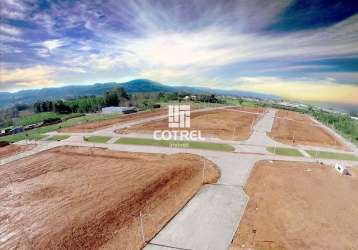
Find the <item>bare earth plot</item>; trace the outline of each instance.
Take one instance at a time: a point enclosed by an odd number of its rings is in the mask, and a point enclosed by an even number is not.
[[[116,118],[114,118],[98,121],[90,122],[73,126],[60,129],[59,132],[67,132],[71,133],[84,132],[91,132],[108,127],[109,127],[115,124],[118,124],[141,119],[150,117],[155,116],[163,115],[167,113],[167,109],[161,109],[155,111],[141,112],[129,114],[120,115]]]
[[[314,163],[277,161],[261,161],[256,164],[244,189],[250,198],[239,228],[234,237],[231,247],[233,249],[351,249],[357,249],[358,243],[358,195],[358,179],[356,175],[348,176],[340,176],[333,168]]]
[[[37,145],[32,144],[26,145],[19,145],[11,144],[9,145],[4,147],[0,147],[0,159],[8,157],[30,150],[36,146]]]
[[[144,246],[144,241],[149,241],[199,189],[203,183],[215,182],[219,176],[219,171],[213,163],[207,160],[203,170],[203,158],[189,154],[176,154],[172,155],[118,152],[97,148],[75,147],[66,146],[52,149],[2,166],[0,172],[0,249],[138,249]]]
[[[251,135],[251,128],[259,118],[262,111],[262,109],[250,109],[249,112],[239,112],[239,110],[220,109],[218,110],[202,111],[191,113],[191,119],[190,130],[201,130],[202,136],[219,138],[229,140],[245,140]],[[168,130],[168,119],[161,119],[163,120],[152,121],[116,131],[118,133],[126,134],[131,133],[151,133],[155,130]]]
[[[323,128],[319,126],[306,115],[295,112],[283,110],[279,110],[276,115],[271,133],[267,133],[271,138],[282,143],[286,144],[297,145],[295,144],[318,146],[322,146],[340,149],[346,149],[344,145],[333,135],[327,131]]]

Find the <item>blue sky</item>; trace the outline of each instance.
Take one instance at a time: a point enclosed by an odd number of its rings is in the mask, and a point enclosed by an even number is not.
[[[1,61],[0,91],[14,91],[23,89],[114,81],[120,82],[137,78],[146,78],[167,84],[201,86],[229,89],[248,90],[281,95],[286,98],[296,100],[341,102],[358,104],[358,5],[353,1],[301,1],[279,0],[271,1],[259,0],[231,1],[197,0],[125,1],[119,0],[97,1],[58,1],[2,0],[0,9],[1,21],[0,25]]]

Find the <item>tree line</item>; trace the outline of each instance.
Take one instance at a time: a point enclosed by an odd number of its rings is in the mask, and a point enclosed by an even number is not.
[[[324,111],[320,111],[310,110],[310,114],[316,119],[325,124],[330,126],[339,131],[346,137],[350,139],[351,141],[357,145],[358,145],[358,121],[355,120],[351,118],[347,115],[338,114],[330,113]]]
[[[19,104],[7,109],[2,109],[0,112],[0,127],[2,128],[12,126],[14,118],[17,118],[26,114],[48,112],[55,112],[60,114],[79,113],[93,113],[101,111],[102,107],[115,106],[125,106],[129,107],[134,106],[141,110],[156,108],[160,107],[160,103],[163,103],[171,101],[176,101],[180,102],[187,99],[189,97],[191,101],[197,102],[218,103],[222,103],[224,99],[218,99],[215,95],[209,94],[196,94],[195,97],[192,93],[186,92],[164,92],[142,93],[138,93],[128,94],[124,89],[119,87],[105,93],[101,96],[85,96],[64,100],[44,100],[35,102],[33,105],[27,105]]]
[[[33,104],[33,108],[35,113],[45,112],[70,113],[87,113],[96,112],[100,111],[103,107],[114,106],[127,106],[131,105],[130,101],[130,97],[126,91],[122,88],[115,88],[110,91],[106,92],[103,96],[87,96],[71,99],[66,100],[48,101],[39,101]]]
[[[129,95],[123,88],[115,88],[107,92],[102,96],[86,96],[67,100],[47,101],[39,101],[34,104],[33,108],[36,113],[44,112],[71,113],[88,113],[99,112],[103,107],[116,106],[135,106],[141,109],[150,109],[158,106],[158,102],[176,101],[180,102],[187,97],[191,98],[193,96],[189,93],[184,92],[180,93],[176,92],[170,93],[165,93],[161,92],[157,93],[137,93]],[[207,95],[204,94],[200,95],[196,95],[194,101],[200,102],[217,103],[221,101],[214,95]]]

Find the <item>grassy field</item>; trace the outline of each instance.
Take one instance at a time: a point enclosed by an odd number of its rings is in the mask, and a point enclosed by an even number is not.
[[[140,138],[128,138],[124,137],[116,141],[116,143],[121,144],[142,145],[159,146],[163,147],[184,148],[205,149],[209,150],[226,151],[234,151],[234,147],[228,144],[214,143],[201,142],[191,141],[185,141],[163,140],[159,140]]]
[[[51,141],[61,141],[69,138],[71,136],[67,135],[55,135],[50,137],[46,140]]]
[[[270,152],[277,155],[290,156],[295,156],[300,157],[304,156],[299,152],[299,150],[294,149],[290,148],[274,147],[269,147],[265,148]]]
[[[339,153],[322,151],[304,150],[312,157],[317,158],[332,159],[343,160],[347,160],[358,161],[358,157],[352,154]]]
[[[60,118],[63,121],[73,118],[77,117],[84,116],[84,114],[78,113],[65,114],[61,114],[53,112],[44,112],[40,113],[35,113],[23,115],[18,118],[16,118],[17,122],[16,121],[16,126],[24,126],[32,124],[36,124],[48,119]],[[10,126],[10,128],[12,127],[14,126]]]
[[[41,113],[37,113],[20,117],[20,124],[23,126],[29,125],[31,124],[38,123],[46,119],[53,118],[61,118],[65,116],[66,115],[56,113],[54,112],[43,112]]]
[[[354,143],[356,145],[358,145],[358,121],[351,118],[348,115],[336,114],[320,111],[311,111],[310,114],[311,115],[319,121],[336,131],[338,132],[347,139]]]
[[[90,137],[85,137],[84,140],[88,142],[99,143],[106,143],[109,139],[110,141],[111,137],[105,136],[88,136]]]
[[[35,129],[16,134],[0,137],[0,141],[4,141],[15,142],[20,141],[25,139],[34,140],[38,140],[43,138],[42,134],[49,132],[51,132],[61,128],[72,126],[83,123],[94,121],[109,119],[113,118],[118,116],[118,114],[92,114],[90,115],[89,115],[73,118],[65,121],[61,123]]]
[[[262,103],[261,103],[254,101],[250,101],[242,100],[235,98],[224,98],[225,104],[225,105],[234,106],[248,107],[252,107],[256,108],[258,107],[262,107],[267,106]]]
[[[161,107],[166,107],[169,105],[179,105],[177,104],[184,105],[190,105],[191,107],[191,109],[198,108],[215,107],[225,106],[226,104],[215,103],[203,102],[185,101],[181,101],[180,103],[177,101],[169,101],[167,102],[159,102],[157,103],[161,105]]]

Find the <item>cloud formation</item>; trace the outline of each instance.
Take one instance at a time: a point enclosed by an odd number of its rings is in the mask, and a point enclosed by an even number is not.
[[[326,102],[328,100],[335,103],[356,104],[357,102],[358,85],[345,85],[339,84],[333,79],[328,79],[316,81],[312,81],[311,79],[283,79],[275,77],[244,77],[237,79],[237,83],[241,83],[237,89],[241,90],[245,90],[249,89],[257,92],[274,94],[280,96],[284,96],[289,99],[299,101],[301,100],[308,101]]]
[[[288,91],[280,91],[283,97],[292,98],[290,91],[301,89],[316,89],[316,99],[339,100],[343,101],[352,99],[347,89],[355,90],[358,83],[357,73],[358,67],[358,15],[354,12],[355,5],[346,0],[346,8],[354,8],[349,12],[327,5],[325,11],[325,18],[329,21],[306,27],[296,17],[302,18],[302,13],[307,13],[300,9],[295,16],[296,1],[290,0],[268,1],[254,0],[250,1],[230,0],[217,1],[209,0],[179,1],[175,0],[121,1],[116,0],[96,1],[73,1],[47,2],[31,0],[5,0],[1,10],[5,18],[1,21],[0,35],[4,37],[1,41],[2,64],[7,74],[15,75],[22,71],[28,72],[53,71],[49,74],[39,74],[35,77],[30,74],[29,78],[39,82],[59,85],[89,83],[96,81],[117,81],[130,78],[143,77],[166,83],[252,90],[277,93],[277,88],[285,87]],[[1,79],[3,89],[20,89],[28,86],[35,87],[42,84],[27,85],[22,81],[12,81],[5,77]],[[311,3],[307,15],[320,13]],[[313,99],[302,92],[298,92],[297,99]],[[335,90],[337,98],[324,94],[317,94]],[[307,16],[311,20],[319,20],[319,17]],[[288,13],[292,13],[292,18],[287,18]]]
[[[0,82],[0,88],[6,90],[14,90],[12,86],[16,86],[24,88],[36,88],[53,86],[56,82],[52,79],[55,72],[57,72],[55,68],[47,66],[34,66],[34,67],[11,69],[7,69],[3,67],[0,68],[1,81]]]

